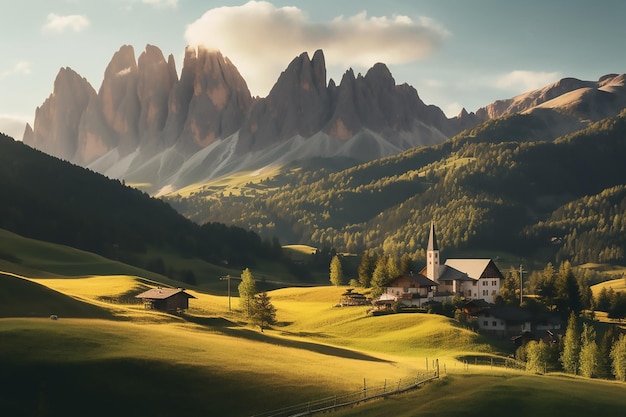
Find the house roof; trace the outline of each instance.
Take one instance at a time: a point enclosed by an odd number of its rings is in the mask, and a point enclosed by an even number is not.
[[[481,312],[479,315],[482,315],[487,313],[492,316],[499,318],[508,322],[525,322],[530,320],[532,316],[531,313],[518,307],[512,306],[493,306]]]
[[[439,272],[438,281],[453,281],[455,280],[460,281],[474,281],[474,279],[470,278],[467,273],[464,272],[446,264],[447,265],[439,265]]]
[[[437,286],[440,285],[436,282],[431,280],[425,276],[421,274],[404,274],[396,277],[384,287],[394,287],[399,285],[392,285],[400,280],[404,280],[406,279],[410,280],[410,282],[414,283],[419,287]]]
[[[491,259],[446,259],[445,265],[452,267],[458,270],[466,273],[471,278],[476,280],[480,278],[489,265],[491,263],[492,263]]]
[[[187,293],[181,288],[162,288],[154,288],[137,295],[136,298],[147,299],[166,299],[171,297],[179,293],[183,294],[189,298],[197,298],[192,295]]]

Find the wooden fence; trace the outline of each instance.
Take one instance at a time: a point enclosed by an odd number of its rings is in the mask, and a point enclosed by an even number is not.
[[[368,387],[365,378],[363,384],[363,389],[351,393],[339,395],[292,406],[255,415],[254,417],[304,417],[319,413],[334,411],[340,408],[354,405],[372,400],[402,393],[418,388],[424,384],[439,378],[439,374],[436,369],[430,376],[424,375],[419,376],[412,380],[401,380],[396,383],[389,383],[385,382],[383,386],[375,387]]]

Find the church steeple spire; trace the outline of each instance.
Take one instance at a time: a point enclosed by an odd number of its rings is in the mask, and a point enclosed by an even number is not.
[[[439,250],[436,237],[434,222],[431,222],[430,232],[429,237],[427,249],[427,277],[433,281],[438,282],[440,261],[439,258]]]
[[[439,251],[439,250],[436,237],[434,225],[434,222],[431,222],[430,232],[429,237],[427,250],[430,251]]]

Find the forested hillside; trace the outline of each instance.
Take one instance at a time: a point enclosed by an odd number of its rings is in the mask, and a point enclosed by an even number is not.
[[[626,149],[626,113],[594,123],[581,130],[561,136],[550,127],[571,116],[542,111],[537,113],[515,115],[490,121],[437,146],[420,148],[337,172],[326,170],[289,172],[274,181],[288,184],[274,188],[271,179],[264,182],[264,188],[241,194],[209,198],[201,193],[184,198],[176,196],[170,200],[181,212],[209,213],[208,217],[196,216],[195,221],[213,220],[250,228],[266,236],[277,236],[284,242],[299,242],[357,252],[372,248],[396,255],[408,253],[418,260],[423,257],[429,222],[436,221],[442,248],[451,252],[467,250],[503,250],[523,256],[538,256],[543,260],[570,258],[577,263],[592,261],[624,262],[624,241],[607,235],[616,236],[623,227],[623,193],[619,187],[626,184],[626,171],[623,166]],[[579,216],[575,207],[586,204],[584,216]],[[573,131],[583,126],[572,121]],[[196,210],[199,205],[206,205],[205,210]]]
[[[277,258],[281,255],[278,243],[263,242],[257,234],[234,226],[212,223],[200,226],[183,217],[164,202],[123,184],[82,168],[46,155],[6,136],[0,134],[0,193],[2,200],[0,207],[0,227],[24,236],[62,244],[89,251],[163,273],[166,268],[158,259],[150,265],[143,264],[142,256],[152,249],[171,253],[184,258],[196,258],[215,263],[227,261],[234,266],[251,266],[258,257]]]

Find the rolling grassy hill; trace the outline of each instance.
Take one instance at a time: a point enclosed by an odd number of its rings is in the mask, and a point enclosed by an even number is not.
[[[425,373],[428,359],[438,358],[447,371],[444,380],[409,394],[347,410],[336,415],[455,415],[462,411],[473,415],[505,409],[508,415],[523,415],[522,410],[538,415],[553,415],[565,397],[581,412],[595,410],[610,412],[626,405],[621,392],[623,384],[572,378],[534,376],[518,371],[476,366],[464,367],[455,358],[464,355],[497,355],[502,352],[479,335],[457,326],[453,320],[437,315],[402,314],[367,318],[366,307],[333,308],[345,287],[287,288],[270,292],[279,324],[262,333],[246,325],[237,311],[228,312],[228,298],[189,290],[195,297],[187,314],[180,317],[146,310],[133,297],[151,282],[132,275],[27,278],[4,275],[0,277],[0,294],[10,294],[2,299],[0,314],[0,366],[3,376],[0,388],[0,407],[10,415],[39,416],[95,415],[155,415],[159,416],[192,415],[246,416],[342,393],[359,391],[365,379],[370,387],[412,378]],[[52,307],[60,314],[56,322],[47,318]],[[15,288],[19,289],[20,297],[10,296]],[[232,305],[238,310],[236,297]]]

